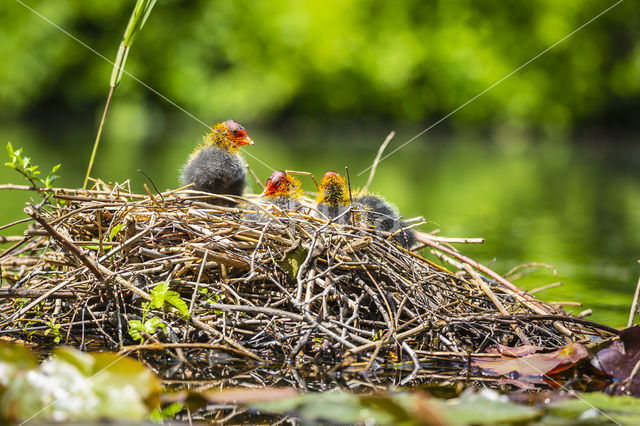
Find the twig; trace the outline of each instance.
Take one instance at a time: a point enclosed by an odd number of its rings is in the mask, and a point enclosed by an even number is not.
[[[627,327],[631,327],[633,325],[633,321],[635,314],[636,311],[638,307],[638,301],[640,294],[640,279],[639,277],[638,281],[634,295],[630,311]]]
[[[151,178],[147,173],[140,169],[137,170],[137,171],[145,176],[149,181],[164,203],[165,201],[163,194],[159,191],[153,180]],[[152,199],[154,197],[150,194],[149,194]],[[145,189],[147,189],[148,194],[149,192],[145,185]]]
[[[379,148],[377,154],[371,167],[369,177],[366,184],[364,186],[361,191],[363,192],[367,192],[375,174],[378,164],[381,158],[384,151],[389,143],[395,135],[395,131],[391,131],[385,139]]]
[[[511,280],[515,280],[527,275],[531,273],[537,268],[544,268],[549,269],[553,272],[553,276],[557,276],[557,271],[554,266],[546,264],[535,262],[523,264],[514,267],[503,275],[507,278]],[[531,271],[524,271],[516,276],[516,272],[527,268],[534,269]]]
[[[528,291],[529,294],[534,294],[543,291],[553,288],[563,285],[563,283],[561,282],[554,282]]]
[[[353,204],[352,189],[351,185],[349,172],[348,167],[345,167],[345,172],[347,180],[347,185],[349,193],[349,205],[352,210],[353,208]],[[355,215],[351,214],[349,216],[351,225],[354,226],[356,225],[355,220]]]
[[[521,295],[523,299],[530,303],[532,307],[540,314],[549,314],[551,313],[537,301],[501,276],[487,267],[463,255],[436,242],[425,239],[422,242],[434,248],[444,252],[470,265],[476,269],[486,274],[517,294]]]
[[[260,188],[264,189],[264,185],[255,172],[247,163],[246,167],[249,173],[254,179]]]
[[[80,260],[95,276],[98,280],[102,281],[103,275],[98,270],[95,265],[81,250],[65,237],[50,226],[35,210],[32,205],[24,209],[24,211],[41,225],[50,235],[64,246]]]
[[[307,172],[305,171],[287,170],[284,172],[287,174],[292,174],[297,175],[306,176],[310,178],[314,184],[316,191],[319,191],[319,186],[317,182],[313,173]]]
[[[483,244],[486,240],[483,238],[462,238],[442,237],[433,235],[420,231],[413,230],[416,235],[417,233],[420,238],[426,238],[437,242],[444,243],[451,243],[472,244]]]
[[[495,295],[488,285],[481,278],[478,273],[474,271],[469,264],[464,264],[463,267],[471,276],[473,281],[482,289],[503,316],[509,316],[510,314],[499,300]],[[519,328],[514,324],[513,327],[518,336],[521,340],[524,345],[529,345],[531,344],[529,340]]]
[[[206,250],[202,259],[200,267],[193,291],[189,307],[189,317],[192,318],[194,317],[194,312],[193,310],[196,299],[198,292],[201,279],[203,274],[207,259],[208,254],[208,250]],[[189,323],[187,322],[184,332],[183,336],[183,340],[186,340],[189,330]]]

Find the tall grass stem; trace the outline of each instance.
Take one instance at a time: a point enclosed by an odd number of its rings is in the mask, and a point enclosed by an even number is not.
[[[83,185],[82,187],[86,189],[95,159],[112,96],[116,88],[121,81],[129,51],[136,37],[140,33],[157,0],[138,0],[130,18],[122,40],[120,44],[110,79],[110,89],[96,137]]]

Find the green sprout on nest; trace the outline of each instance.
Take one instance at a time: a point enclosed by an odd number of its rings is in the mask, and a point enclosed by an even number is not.
[[[61,324],[56,324],[54,319],[50,319],[47,323],[47,324],[49,328],[43,332],[45,336],[51,333],[52,333],[54,337],[54,343],[59,343],[62,337],[60,331]]]
[[[159,326],[164,332],[167,326],[162,319],[158,317],[153,317],[147,320],[146,317],[151,309],[160,309],[164,308],[168,305],[175,307],[184,317],[189,318],[190,314],[186,303],[180,297],[179,293],[169,290],[169,282],[161,282],[154,287],[150,292],[151,300],[142,304],[143,312],[142,320],[129,320],[129,335],[135,340],[143,341],[145,335],[153,335]]]
[[[53,182],[60,177],[55,174],[61,165],[60,163],[54,166],[44,179],[40,177],[41,173],[38,165],[32,164],[30,157],[22,156],[23,148],[15,150],[10,142],[8,142],[6,147],[10,161],[5,163],[5,165],[14,169],[29,181],[34,188],[42,187],[51,188]]]

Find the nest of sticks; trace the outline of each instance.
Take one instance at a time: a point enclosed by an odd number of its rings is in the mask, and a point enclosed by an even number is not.
[[[296,212],[283,212],[251,196],[240,200],[239,208],[219,207],[205,203],[204,196],[184,191],[142,195],[100,182],[91,190],[48,189],[43,202],[25,208],[28,229],[0,254],[3,280],[0,290],[0,336],[5,340],[21,340],[46,349],[55,341],[80,348],[142,353],[151,348],[179,356],[178,350],[195,356],[205,350],[247,361],[312,362],[331,368],[367,362],[407,361],[416,373],[423,358],[431,354],[469,355],[497,344],[516,346],[528,344],[551,348],[611,335],[614,331],[538,301],[486,267],[470,259],[451,246],[462,239],[426,236],[432,261],[394,244],[392,239],[359,227],[339,225]],[[189,316],[168,304],[144,309],[158,283],[166,283],[188,307]],[[143,342],[134,340],[128,332],[132,322],[158,317],[165,326],[142,334]],[[151,366],[159,357],[147,359]]]

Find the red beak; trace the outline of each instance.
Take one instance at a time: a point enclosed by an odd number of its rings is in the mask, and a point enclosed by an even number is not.
[[[271,184],[269,183],[271,182],[267,182],[263,191],[261,194],[262,197],[266,196],[274,192]]]
[[[251,140],[248,136],[242,140],[238,142],[237,143],[238,146],[251,145],[255,144],[254,143],[252,139]]]

